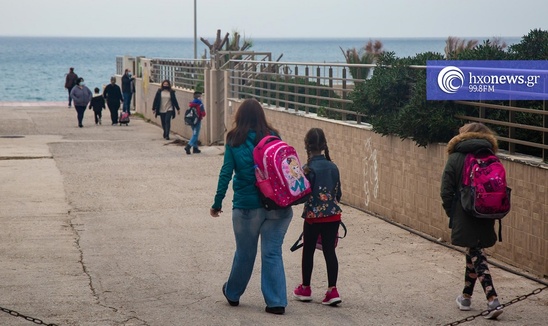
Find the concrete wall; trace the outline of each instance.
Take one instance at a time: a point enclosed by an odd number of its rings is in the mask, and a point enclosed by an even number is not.
[[[382,216],[444,241],[450,242],[450,231],[448,227],[448,220],[441,206],[440,191],[440,181],[447,157],[445,144],[433,144],[426,148],[418,147],[410,140],[401,140],[396,137],[384,137],[371,131],[369,127],[356,125],[320,118],[313,115],[296,114],[280,109],[266,108],[266,113],[268,121],[281,132],[282,138],[296,148],[302,160],[306,160],[303,137],[309,128],[318,127],[325,131],[331,156],[340,169],[344,203]],[[502,232],[503,240],[487,251],[490,255],[504,262],[518,267],[540,276],[548,276],[548,170],[546,166],[526,164],[510,157],[501,157],[507,171],[509,185],[512,189],[512,211],[502,222]],[[226,120],[232,125],[233,115],[241,103],[232,99],[228,106]],[[498,232],[498,221],[496,227]]]

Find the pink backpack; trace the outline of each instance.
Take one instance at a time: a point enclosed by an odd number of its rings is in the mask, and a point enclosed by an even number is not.
[[[489,149],[483,149],[476,152],[467,154],[465,158],[462,178],[461,201],[463,209],[469,214],[478,218],[496,219],[500,219],[507,215],[511,208],[510,201],[510,197],[511,189],[507,186],[506,177],[506,173],[504,167],[496,155]]]
[[[305,202],[311,192],[310,183],[306,178],[296,151],[293,147],[284,142],[279,138],[275,136],[266,136],[256,145],[253,151],[253,155],[255,164],[255,172],[257,180],[256,184],[259,189],[262,196],[263,205],[268,209],[278,209]]]

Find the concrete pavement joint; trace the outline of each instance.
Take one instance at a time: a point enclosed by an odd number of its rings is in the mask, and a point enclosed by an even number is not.
[[[10,156],[0,156],[0,160],[23,160],[40,159],[53,159],[53,156]]]

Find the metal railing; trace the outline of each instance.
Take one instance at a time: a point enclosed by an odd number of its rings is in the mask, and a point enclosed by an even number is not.
[[[204,87],[204,77],[205,69],[210,66],[210,60],[193,60],[171,59],[151,59],[151,82],[160,83],[164,80],[169,80],[172,82],[173,86],[188,89],[200,90],[203,91]]]
[[[348,97],[356,84],[367,82],[367,78],[376,65],[333,63],[287,62],[272,61],[270,53],[257,52],[219,51],[216,59],[208,60],[152,59],[151,81],[158,83],[165,79],[173,80],[174,86],[189,89],[203,89],[204,73],[213,68],[228,71],[228,79],[216,82],[224,84],[217,86],[218,90],[225,90],[230,98],[241,98],[254,97],[266,105],[273,106],[307,114],[314,113],[319,116],[362,124],[367,122],[366,114],[354,111],[352,107],[353,101]],[[546,101],[501,101],[486,103],[474,101],[454,101],[455,104],[465,107],[467,113],[455,116],[464,121],[474,121],[488,124],[496,129],[500,141],[508,143],[508,153],[513,154],[520,152],[534,152],[534,156],[541,157],[544,162],[548,162],[548,112],[546,108]],[[118,56],[116,62],[118,75],[122,73],[122,58]],[[408,69],[426,69],[426,66],[412,65]],[[521,107],[517,104],[533,105],[535,107]],[[217,102],[227,100],[218,97]],[[496,111],[503,112],[495,115]]]
[[[124,70],[123,63],[123,57],[117,56],[116,59],[116,74],[118,75],[122,75]]]
[[[232,60],[224,65],[229,72],[228,85],[228,93],[230,97],[235,98],[254,97],[265,104],[305,113],[315,113],[320,116],[336,118],[345,121],[354,121],[359,124],[363,123],[364,115],[349,109],[352,103],[348,96],[356,83],[362,82],[366,79],[353,79],[348,70],[355,67],[371,69],[375,65],[357,65],[337,63],[276,62],[272,61]]]
[[[455,101],[455,103],[471,107],[477,108],[478,116],[464,115],[457,115],[456,117],[463,120],[483,123],[502,127],[501,129],[506,130],[505,134],[501,134],[499,129],[497,139],[508,143],[508,153],[513,154],[517,153],[516,145],[535,148],[539,149],[541,153],[540,155],[544,162],[548,162],[548,112],[546,108],[546,100],[541,101],[534,101],[543,103],[539,106],[543,109],[535,109],[520,107],[516,106],[516,101],[506,101],[509,105],[504,105],[487,103],[466,101]],[[488,119],[488,110],[500,110],[505,112],[504,116],[507,116],[507,121],[499,119]],[[539,121],[538,125],[519,123],[516,114],[518,112],[530,116],[532,121]],[[518,130],[527,131],[528,139],[518,139]]]
[[[352,78],[350,71],[354,74],[368,76],[370,69],[374,69],[376,65],[324,63],[276,62],[241,60],[232,60],[226,65],[229,72],[228,84],[230,97],[236,98],[255,97],[265,104],[307,113],[312,112],[322,116],[348,121],[349,117],[359,123],[367,122],[367,115],[348,109],[353,102],[347,97],[357,83],[366,82],[366,78]],[[455,117],[467,121],[481,122],[495,127],[499,141],[508,142],[508,153],[513,154],[518,152],[516,145],[536,149],[544,162],[548,162],[548,112],[546,108],[546,101],[536,101],[538,109],[517,106],[515,101],[497,101],[505,104],[495,104],[470,101],[454,101],[454,103],[471,108],[477,108],[477,114],[459,115]],[[494,118],[489,118],[488,110],[500,110],[506,112]],[[528,116],[529,123],[518,123],[517,112]],[[412,65],[408,69],[426,69],[426,66]],[[519,103],[533,103],[524,101]]]

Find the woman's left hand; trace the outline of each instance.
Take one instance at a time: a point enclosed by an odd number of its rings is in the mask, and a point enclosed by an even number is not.
[[[220,209],[210,208],[210,215],[213,217],[219,217],[222,212],[222,210]]]

